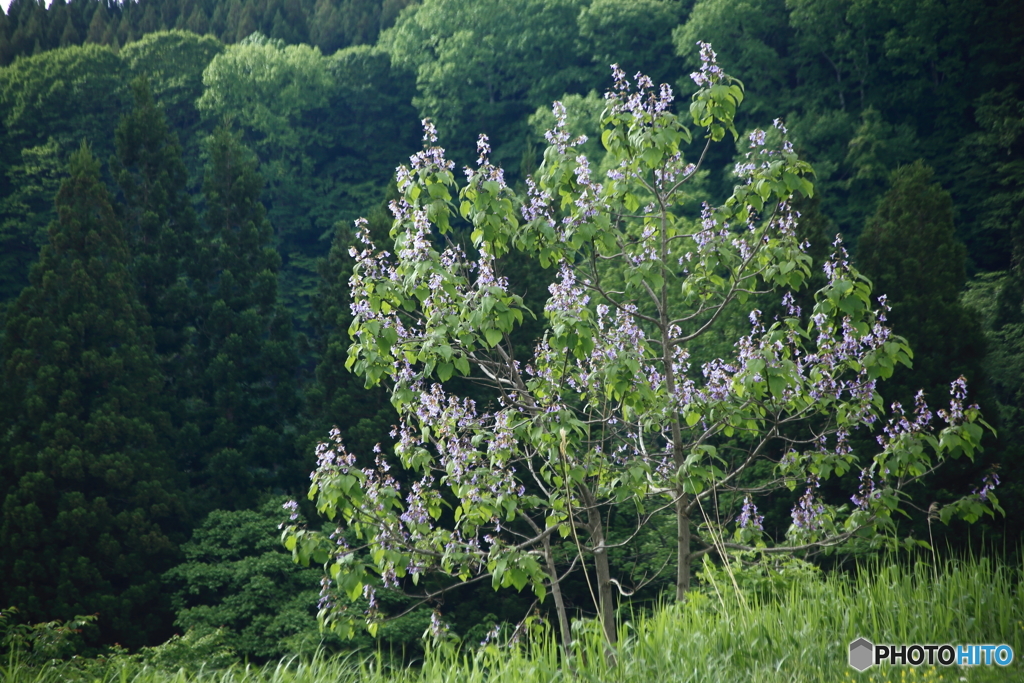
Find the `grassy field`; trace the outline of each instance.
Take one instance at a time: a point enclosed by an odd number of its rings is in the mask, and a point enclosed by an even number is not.
[[[1024,596],[1020,593],[1024,568],[1001,565],[984,558],[948,563],[938,569],[928,565],[875,564],[864,568],[852,579],[835,574],[821,580],[796,582],[774,596],[739,594],[729,583],[717,582],[710,592],[695,593],[686,604],[669,606],[623,620],[619,645],[610,657],[594,624],[576,623],[577,648],[569,658],[563,658],[549,631],[540,625],[519,645],[432,649],[423,660],[410,666],[393,667],[380,655],[351,655],[302,661],[294,659],[263,667],[237,666],[225,669],[161,670],[116,657],[103,663],[25,667],[10,658],[0,669],[2,683],[45,683],[64,681],[139,683],[349,683],[527,683],[557,681],[603,681],[629,683],[694,682],[841,682],[1024,681]],[[1010,667],[873,667],[860,675],[847,666],[848,642],[863,636],[876,643],[1010,644],[1016,655]]]

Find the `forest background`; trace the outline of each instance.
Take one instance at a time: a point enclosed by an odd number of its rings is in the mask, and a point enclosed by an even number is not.
[[[315,618],[320,572],[297,567],[276,540],[285,498],[303,500],[317,445],[336,424],[349,450],[370,464],[375,443],[388,448],[394,415],[387,396],[346,371],[353,219],[367,215],[377,236],[388,231],[393,169],[419,148],[420,118],[430,117],[457,165],[472,163],[477,133],[487,133],[512,185],[537,169],[553,99],[564,100],[573,133],[588,133],[587,155],[600,159],[599,123],[612,62],[688,93],[699,39],[713,43],[724,66],[747,84],[747,101],[736,122],[741,133],[784,117],[798,151],[816,170],[816,198],[799,207],[818,271],[836,232],[843,234],[857,265],[894,306],[889,321],[915,351],[914,363],[880,387],[885,399],[910,405],[918,387],[939,401],[961,373],[997,432],[979,458],[938,472],[914,494],[921,511],[997,473],[1005,515],[969,528],[906,520],[898,532],[956,549],[979,543],[1018,552],[1024,452],[1024,102],[1021,98],[1024,8],[1008,0],[942,2],[859,0],[573,0],[473,1],[145,0],[129,3],[14,1],[0,19],[0,307],[3,321],[3,371],[0,389],[1,602],[28,623],[98,614],[82,631],[87,647],[155,645],[182,631],[211,649],[261,659],[310,650],[323,642]],[[416,604],[398,591],[381,593],[385,610],[409,613],[381,628],[382,642],[413,647],[436,610],[465,638],[480,640],[497,625],[521,621],[533,598],[484,586],[456,587],[442,604]],[[651,577],[674,556],[674,536],[656,523],[611,557],[618,576]],[[706,159],[700,189],[715,202],[728,195],[744,145],[721,145]],[[555,275],[534,263],[509,260],[498,266],[536,311]],[[563,588],[574,611],[593,614],[586,582],[577,572]],[[796,494],[763,511],[768,532],[783,535]],[[671,569],[633,598],[651,602],[671,587]],[[809,558],[833,570],[868,549],[856,547],[841,555]],[[839,501],[855,491],[825,491]],[[736,338],[723,333],[708,349]]]

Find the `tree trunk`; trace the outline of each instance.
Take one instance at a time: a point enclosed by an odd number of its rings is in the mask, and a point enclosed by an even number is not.
[[[572,643],[570,626],[560,586],[560,581],[557,568],[554,559],[549,536],[545,536],[543,543],[545,558],[550,576],[552,596],[555,604],[563,648],[566,656],[570,656]]]
[[[687,494],[682,491],[680,486],[675,506],[677,521],[677,586],[676,597],[677,601],[682,601],[690,587],[690,566],[691,562],[690,545],[690,521],[687,509],[689,503]]]
[[[603,530],[603,523],[594,498],[589,490],[581,486],[583,499],[587,507],[587,523],[590,540],[592,544],[597,578],[599,603],[597,607],[606,639],[609,645],[614,645],[617,641],[617,631],[614,613],[614,597],[612,589],[609,560]]]

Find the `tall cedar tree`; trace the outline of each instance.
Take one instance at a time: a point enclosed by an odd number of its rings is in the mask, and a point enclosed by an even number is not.
[[[988,391],[982,367],[986,343],[976,318],[961,304],[960,295],[966,281],[966,247],[955,237],[953,201],[949,193],[933,180],[934,171],[920,160],[894,171],[891,185],[859,239],[857,265],[873,281],[873,291],[886,295],[892,308],[888,318],[895,333],[905,337],[914,353],[913,368],[898,366],[890,379],[878,387],[887,404],[898,400],[910,415],[917,390],[923,390],[932,410],[944,407],[950,383],[962,374],[967,380],[972,402],[980,401],[986,416],[996,416],[996,411],[986,403]],[[947,502],[944,491],[963,486],[963,480],[980,480],[983,469],[995,455],[991,448],[974,463],[951,463],[929,483],[928,490],[918,492],[915,503],[927,510],[932,501]]]
[[[271,245],[272,229],[259,198],[264,181],[257,172],[257,161],[229,129],[220,126],[208,140],[208,165],[204,183],[207,229],[197,258],[198,300],[192,343],[185,347],[179,394],[185,397],[188,415],[179,435],[178,447],[206,508],[252,508],[261,492],[297,483],[304,475],[294,456],[294,422],[299,406],[295,377],[298,365],[290,316],[278,300],[278,271],[282,260]]]
[[[200,230],[198,220],[187,191],[188,176],[176,134],[168,126],[161,106],[154,102],[148,79],[140,76],[131,83],[135,106],[121,121],[115,133],[116,154],[109,161],[121,192],[122,220],[132,253],[131,271],[141,302],[148,312],[154,333],[157,363],[167,383],[160,398],[173,423],[171,443],[177,446],[176,437],[193,435],[194,431],[180,429],[189,419],[187,408],[196,385],[188,380],[193,369],[186,362],[193,355],[188,348],[196,331],[195,320],[199,305],[196,281],[202,274],[198,266]],[[189,471],[192,462],[177,462],[179,471]],[[172,447],[171,452],[178,457],[189,451],[184,448]]]
[[[906,337],[914,352],[913,368],[897,368],[892,378],[879,388],[887,401],[901,401],[905,407],[912,405],[915,392],[920,388],[940,402],[947,395],[949,383],[961,374],[966,376],[975,395],[983,381],[979,365],[984,353],[984,341],[977,324],[960,303],[960,295],[965,283],[966,248],[955,236],[953,203],[950,194],[933,181],[933,170],[921,161],[897,169],[893,175],[891,187],[866,225],[859,243],[857,264],[872,281],[876,292],[885,294],[892,308],[889,319],[896,333]]]
[[[163,448],[167,417],[153,408],[163,384],[154,360],[152,333],[132,282],[127,242],[100,176],[100,164],[85,143],[70,159],[70,177],[63,182],[56,198],[58,218],[49,228],[49,239],[31,273],[30,283],[10,309],[3,350],[4,387],[0,449],[0,491],[3,495],[3,521],[0,530],[0,603],[19,605],[33,620],[68,618],[76,614],[98,613],[103,639],[135,647],[160,636],[167,617],[159,578],[177,556],[172,532],[184,516]]]
[[[154,102],[148,80],[140,76],[130,84],[134,99],[134,109],[122,119],[115,133],[116,155],[110,160],[124,202],[123,221],[132,252],[132,270],[140,300],[148,311],[154,332],[157,352],[166,376],[173,382],[175,361],[190,338],[190,310],[193,306],[191,290],[186,274],[194,268],[198,221],[187,192],[188,176],[176,134],[168,128],[162,108]]]

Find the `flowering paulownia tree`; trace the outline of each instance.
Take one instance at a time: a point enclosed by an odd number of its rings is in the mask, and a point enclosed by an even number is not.
[[[300,561],[323,563],[327,571],[321,617],[329,626],[378,621],[371,586],[438,571],[463,580],[490,576],[494,586],[531,587],[541,600],[551,591],[566,645],[570,635],[550,539],[571,538],[596,575],[599,614],[608,639],[614,641],[612,577],[603,511],[614,505],[631,513],[639,530],[656,512],[673,511],[678,523],[677,598],[688,590],[692,561],[711,550],[754,549],[769,553],[836,545],[856,535],[878,535],[889,526],[907,487],[949,457],[974,456],[983,432],[977,407],[964,407],[964,385],[958,380],[941,429],[921,399],[910,418],[897,405],[887,417],[874,384],[911,358],[909,348],[884,325],[885,300],[872,301],[869,282],[849,264],[839,240],[810,315],[799,311],[789,290],[801,288],[810,273],[810,260],[795,233],[794,196],[811,194],[810,167],[795,155],[779,120],[771,134],[754,130],[732,196],[718,208],[704,204],[700,220],[684,219],[678,210],[709,146],[731,133],[743,86],[722,72],[709,45],[701,44],[703,63],[686,117],[674,112],[672,91],[638,74],[632,84],[616,66],[603,120],[604,176],[599,178],[566,129],[560,103],[542,166],[520,198],[507,186],[481,135],[478,162],[460,186],[429,122],[425,121],[424,149],[397,171],[402,198],[394,203],[393,249],[381,249],[362,228],[352,283],[354,315],[349,365],[371,384],[386,383],[399,416],[394,453],[415,481],[404,488],[388,473],[392,464],[379,452],[375,467],[359,468],[337,439],[322,444],[310,492],[320,511],[341,525],[334,537],[291,526],[283,537]],[[530,314],[493,265],[510,250],[558,270],[544,309],[546,332],[529,358],[516,358],[508,335]],[[736,341],[732,354],[693,367],[687,347],[726,318],[727,308],[779,290],[785,313],[772,322],[753,309],[749,333]],[[762,531],[755,499],[783,487],[804,489],[785,540],[775,545]],[[444,383],[458,374],[489,386],[499,398],[487,409],[449,392]],[[820,480],[859,475],[860,491],[848,504],[830,505],[817,492]],[[998,504],[990,488],[964,497],[942,513],[974,519]],[[854,453],[849,442],[851,431],[887,421],[875,452]],[[457,215],[471,225],[475,259],[446,237]],[[370,597],[370,612],[354,615],[331,596]],[[686,162],[682,149],[693,141],[684,117],[703,133],[696,163]],[[728,517],[703,513],[728,501],[735,507]],[[757,462],[768,462],[770,475],[752,476]],[[361,544],[349,548],[341,531]]]

